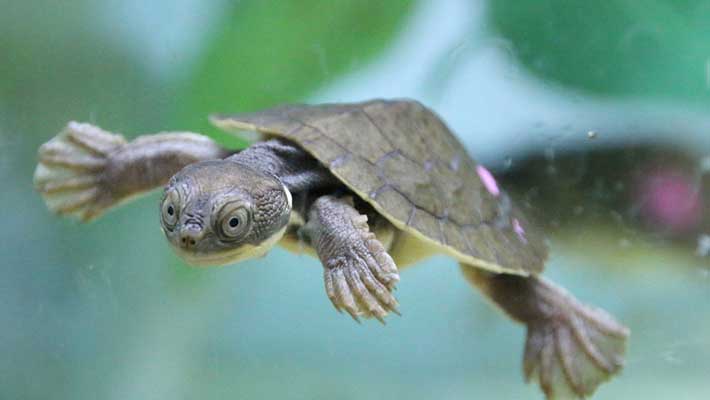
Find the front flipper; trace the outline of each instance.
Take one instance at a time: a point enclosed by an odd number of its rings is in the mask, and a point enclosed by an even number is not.
[[[368,318],[373,317],[384,323],[384,318],[390,311],[397,313],[398,304],[391,292],[399,280],[399,275],[395,264],[381,243],[369,229],[366,216],[359,213],[353,206],[351,202],[331,196],[322,196],[316,200],[310,208],[308,222],[301,230],[316,250],[324,267],[324,276],[326,293],[337,310],[345,309],[357,322],[360,316]]]
[[[512,318],[527,325],[527,332],[523,368],[526,380],[537,380],[548,398],[583,398],[591,395],[599,385],[621,370],[629,331],[603,310],[582,304],[569,293],[551,282],[538,277],[523,277],[485,272],[462,264],[462,270],[467,279],[478,288]]]
[[[172,175],[188,164],[203,160],[226,157],[229,153],[204,136],[191,133],[165,133],[140,137],[129,143],[120,135],[110,133],[90,124],[70,122],[60,134],[41,146],[38,153],[39,162],[34,175],[34,185],[44,198],[47,205],[53,212],[75,216],[85,221],[98,217],[108,209],[131,197],[165,184]]]
[[[109,183],[106,176],[110,155],[118,151],[128,143],[122,136],[109,133],[89,124],[70,122],[60,134],[41,146],[38,153],[39,161],[34,176],[34,183],[37,190],[42,194],[49,209],[58,214],[66,214],[75,216],[85,221],[97,216],[112,203]]]

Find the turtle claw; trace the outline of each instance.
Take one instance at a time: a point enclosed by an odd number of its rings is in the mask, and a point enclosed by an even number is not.
[[[314,202],[309,213],[309,221],[302,229],[303,234],[308,237],[311,243],[315,248],[324,267],[324,282],[327,296],[338,311],[345,310],[358,322],[361,318],[375,318],[384,324],[386,316],[391,312],[399,314],[397,309],[399,305],[392,293],[399,278],[397,267],[381,243],[369,229],[366,216],[361,214],[353,206],[351,200],[329,196],[322,196]]]
[[[549,303],[553,310],[546,319],[528,323],[528,328],[523,367],[526,380],[538,380],[541,387],[547,398],[583,398],[591,395],[599,385],[621,370],[626,340],[630,332],[604,311],[581,304],[565,292],[548,282],[540,280],[545,291],[550,290]]]
[[[361,253],[354,252],[347,256],[339,256],[330,260],[324,270],[325,288],[329,298],[336,310],[340,311],[345,310],[355,321],[360,322],[360,317],[369,318],[375,318],[385,325],[385,318],[389,312],[401,315],[397,309],[399,304],[391,293],[389,284],[393,279],[384,282],[378,279],[370,267],[371,264],[375,263],[373,255],[367,252]],[[395,280],[399,280],[398,274]]]
[[[84,123],[70,122],[61,133],[40,147],[38,153],[39,161],[34,174],[34,185],[42,195],[49,209],[58,214],[71,215],[87,221],[99,215],[114,202],[110,193],[109,187],[104,181],[105,172],[109,163],[109,156],[127,143],[122,136],[109,133],[95,126]]]

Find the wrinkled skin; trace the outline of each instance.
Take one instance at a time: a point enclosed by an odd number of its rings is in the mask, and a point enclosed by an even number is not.
[[[361,197],[333,175],[330,170],[295,143],[281,138],[257,143],[237,154],[221,148],[209,139],[192,133],[164,133],[140,137],[131,142],[89,124],[70,123],[64,131],[40,148],[35,184],[51,210],[85,220],[94,219],[110,208],[148,190],[167,185],[160,206],[161,227],[172,247],[189,263],[197,265],[222,265],[265,254],[276,243],[312,251],[323,264],[325,292],[337,310],[344,310],[355,319],[375,318],[383,322],[390,312],[397,313],[398,303],[391,292],[399,280],[398,268],[442,250],[408,231],[398,230],[393,222],[375,212]],[[464,277],[512,319],[528,326],[523,365],[526,379],[537,379],[548,398],[586,397],[593,393],[597,386],[622,368],[628,330],[604,311],[581,303],[560,287],[535,275],[546,251],[540,244],[530,252],[504,252],[511,243],[523,249],[516,239],[523,231],[516,216],[511,226],[507,220],[493,221],[507,226],[509,237],[491,242],[488,254],[508,259],[523,275],[498,274],[480,269],[469,256],[458,257]],[[409,123],[408,117],[421,121],[412,128],[433,128],[449,142],[455,144],[446,127],[421,105],[406,101],[373,102],[368,124],[384,124],[368,131],[370,135],[390,135],[390,140],[404,140],[385,128]],[[332,113],[335,109],[359,110],[363,104],[312,107],[300,106],[290,109],[316,126],[319,118],[333,122]],[[256,123],[292,124],[293,119],[282,118],[283,108],[250,115],[248,123],[236,121],[234,127],[261,129]],[[394,162],[402,153],[393,151],[382,158],[390,174],[408,173]],[[504,194],[483,182],[465,181],[470,190],[488,188],[488,194],[505,200]],[[349,161],[373,165],[347,154],[333,159],[329,168],[340,168]],[[340,118],[348,132],[356,132],[362,120]],[[321,136],[331,141],[341,139],[342,132],[325,130]],[[352,168],[347,171],[365,183],[370,175]],[[466,210],[467,204],[457,204],[455,195],[445,200],[457,210]],[[423,160],[411,165],[426,172],[431,165]],[[484,242],[475,241],[471,253],[486,250]],[[412,179],[411,191],[430,184]],[[316,134],[297,127],[290,131],[306,135]],[[452,177],[438,180],[438,184],[457,183]],[[515,259],[514,254],[531,257],[525,260]],[[387,112],[406,112],[407,118]],[[448,166],[454,170],[460,166],[458,161]]]
[[[207,266],[222,265],[262,255],[270,248],[263,243],[276,242],[282,236],[290,216],[290,198],[280,181],[268,175],[261,174],[245,165],[234,162],[214,160],[202,162],[187,166],[172,178],[166,188],[161,204],[161,226],[168,240],[180,256],[187,260],[190,264]]]

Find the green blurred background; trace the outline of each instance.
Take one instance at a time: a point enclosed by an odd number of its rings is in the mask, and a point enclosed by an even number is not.
[[[86,226],[50,215],[31,185],[37,148],[71,120],[89,121],[129,137],[164,130],[195,130],[234,146],[239,145],[207,125],[207,113],[254,110],[287,102],[355,101],[375,97],[415,97],[434,108],[450,123],[472,155],[509,179],[509,187],[548,230],[552,252],[547,274],[585,300],[608,309],[633,330],[624,374],[599,389],[597,399],[702,399],[710,397],[710,227],[708,223],[710,146],[710,0],[588,1],[437,0],[421,1],[197,1],[0,1],[0,212],[3,222],[0,237],[0,399],[146,399],[299,398],[524,399],[542,398],[538,388],[522,383],[520,363],[525,329],[509,322],[466,285],[453,261],[439,256],[404,273],[397,293],[404,317],[390,318],[386,327],[370,322],[358,325],[333,310],[323,291],[321,268],[316,260],[275,250],[264,258],[226,268],[191,270],[172,253],[159,230],[156,193]],[[683,227],[665,225],[644,208],[643,178],[659,171],[686,178],[700,205],[700,214]]]

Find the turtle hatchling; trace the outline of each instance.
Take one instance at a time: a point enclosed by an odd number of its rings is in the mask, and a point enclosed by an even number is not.
[[[587,397],[597,386],[622,368],[628,329],[603,310],[583,304],[562,288],[540,276],[548,253],[544,240],[485,168],[474,161],[441,119],[418,101],[399,99],[336,104],[282,106],[255,113],[211,116],[213,125],[254,143],[241,151],[223,148],[207,137],[190,132],[171,132],[140,136],[132,141],[89,124],[70,122],[62,132],[40,147],[34,182],[50,210],[88,221],[138,194],[165,186],[159,209],[161,228],[172,248],[189,264],[200,266],[224,265],[262,255],[278,244],[293,252],[305,251],[318,257],[323,267],[325,293],[337,310],[346,312],[356,320],[372,317],[384,322],[389,313],[398,313],[399,305],[392,292],[400,279],[399,270],[437,253],[456,258],[464,277],[510,318],[528,327],[522,367],[526,380],[537,380],[548,398]]]

